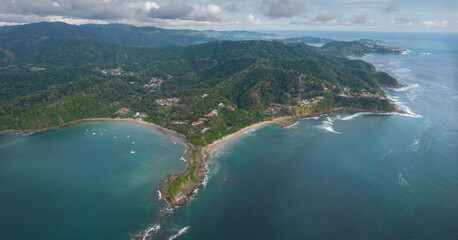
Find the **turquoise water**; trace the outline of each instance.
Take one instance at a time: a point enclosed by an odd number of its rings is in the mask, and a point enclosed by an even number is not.
[[[156,188],[168,173],[179,172],[186,164],[179,160],[185,149],[153,129],[133,124],[109,122],[79,124],[59,130],[25,136],[9,135],[0,137],[0,239],[125,239],[145,227],[161,226],[159,230],[151,232],[151,239],[413,239],[458,239],[458,108],[457,35],[442,34],[331,33],[320,32],[321,36],[345,39],[371,38],[384,40],[387,44],[410,49],[408,53],[401,55],[369,55],[362,58],[394,76],[409,87],[385,90],[396,106],[414,116],[354,113],[344,112],[301,120],[287,128],[271,125],[247,132],[243,136],[213,152],[208,165],[209,172],[206,187],[198,191],[189,204],[175,209],[172,215],[164,219],[157,212],[165,207],[164,202],[157,200]]]
[[[405,115],[359,114],[347,112],[322,116],[316,119],[304,119],[287,128],[271,125],[248,132],[242,137],[214,152],[208,167],[210,171],[207,186],[199,191],[190,203],[175,210],[174,214],[161,222],[161,229],[153,238],[166,239],[181,232],[180,239],[458,239],[458,112],[457,35],[435,34],[398,34],[370,33],[368,37],[360,32],[361,37],[353,34],[353,38],[369,37],[385,40],[388,44],[410,49],[404,55],[369,55],[362,58],[394,76],[409,87],[385,90],[399,109],[412,113],[414,117]],[[340,33],[328,34],[338,39]],[[344,40],[351,35],[345,33],[341,36]]]
[[[94,122],[92,123],[81,123],[60,129],[37,133],[27,136],[21,136],[13,134],[0,136],[0,239],[40,240],[41,239],[129,239],[130,234],[135,234],[142,228],[155,221],[156,212],[164,207],[164,203],[158,200],[157,186],[163,181],[169,173],[177,173],[185,169],[185,163],[179,160],[185,149],[165,135],[152,128],[136,124],[120,122]]]

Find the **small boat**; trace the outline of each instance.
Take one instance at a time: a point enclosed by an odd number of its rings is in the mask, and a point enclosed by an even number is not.
[[[114,136],[113,139],[116,139],[118,137]]]
[[[132,142],[132,144],[135,144],[135,142]]]
[[[137,153],[136,152],[132,150],[130,153],[133,154]]]

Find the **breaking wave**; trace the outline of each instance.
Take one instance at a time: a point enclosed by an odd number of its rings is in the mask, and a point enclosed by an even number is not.
[[[299,123],[299,121],[296,121],[296,122],[292,124],[285,127],[283,128],[288,130],[292,128],[293,128],[293,127],[298,125]]]
[[[173,240],[181,236],[187,232],[190,228],[190,226],[186,226],[188,227],[185,227],[180,230],[179,231],[177,234],[173,235],[169,238],[169,240]]]
[[[413,52],[411,50],[407,49],[405,50],[400,54],[407,55],[405,54],[410,54]]]
[[[403,114],[401,115],[413,117],[422,118],[422,116],[412,112],[409,107],[406,106],[403,102],[399,100],[399,97],[395,96],[386,95],[389,101],[396,105],[398,109],[407,113],[409,114]]]
[[[162,195],[160,191],[161,190],[157,190],[158,194],[158,200],[162,199]]]
[[[335,131],[333,128],[334,119],[333,121],[330,117],[326,117],[326,119],[322,121],[322,125],[316,126],[316,128],[322,129],[332,133],[340,134],[344,134],[341,132]]]
[[[414,88],[418,87],[418,84],[410,84],[412,85],[408,85],[403,87],[392,89],[395,91],[399,92],[408,90]]]

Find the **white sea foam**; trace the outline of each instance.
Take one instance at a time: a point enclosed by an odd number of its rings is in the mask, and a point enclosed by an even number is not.
[[[409,145],[409,149],[412,151],[417,151],[419,149],[421,140],[422,138],[423,133],[428,130],[428,129],[432,127],[429,125],[421,131],[419,132],[417,137],[412,144]]]
[[[131,143],[134,144],[135,144],[135,140],[134,142]]]
[[[113,139],[116,139],[118,137],[114,136]]]
[[[100,133],[100,135],[103,135],[103,133]]]
[[[398,177],[398,182],[401,187],[404,187],[412,185],[405,179],[403,177],[402,173],[399,172]]]
[[[208,178],[209,173],[209,169],[207,164],[206,163],[205,168],[207,171],[204,176],[204,178],[202,182],[203,187],[206,188],[206,187],[208,183],[209,177]]]
[[[142,240],[146,240],[147,238],[147,237],[151,236],[150,233],[152,232],[157,233],[161,228],[162,227],[158,224],[155,225],[149,228],[145,231],[145,235],[142,238]]]
[[[381,161],[382,161],[390,154],[394,151],[394,149],[390,149],[389,151],[382,156]]]
[[[187,162],[187,160],[182,156],[181,155],[180,160],[181,160],[185,162]]]
[[[256,128],[251,128],[253,129],[249,129],[243,132],[245,134],[247,134],[251,136],[255,135],[256,131]]]
[[[177,144],[177,142],[172,140],[171,141],[172,143]]]
[[[423,52],[418,54],[422,55],[430,55],[430,53],[428,52]]]
[[[395,96],[393,96],[387,95],[388,100],[397,106],[398,109],[407,113],[409,114],[403,114],[401,115],[413,117],[422,118],[422,116],[414,113],[410,110],[410,108],[406,106],[403,102],[399,100],[399,97]]]
[[[407,49],[405,50],[400,54],[406,55],[404,54],[410,54],[413,52],[411,50]]]
[[[94,131],[92,135],[96,135],[96,133]]]
[[[316,117],[312,117],[302,118],[305,120],[312,119],[316,120],[320,118],[320,116],[314,116]]]
[[[418,87],[418,84],[410,84],[412,85],[408,85],[403,87],[392,89],[395,91],[399,92],[404,91]]]
[[[289,125],[285,127],[284,128],[284,129],[288,129],[288,130],[295,126],[297,126],[299,123],[299,121],[297,121],[293,124]]]
[[[344,134],[341,132],[335,131],[333,128],[334,119],[333,121],[330,117],[326,117],[326,119],[322,121],[322,124],[318,126],[315,127],[321,129],[322,129],[332,133],[340,134]]]
[[[161,190],[157,190],[158,194],[158,200],[162,199],[162,195],[160,191]]]
[[[368,112],[358,112],[360,113],[355,113],[355,114],[344,117],[338,118],[338,120],[342,120],[344,121],[351,120],[357,117],[365,115],[372,114]]]
[[[137,152],[132,150],[132,151],[129,153],[134,154]]]
[[[183,228],[177,233],[178,234],[172,235],[169,239],[169,240],[173,240],[181,236],[187,232],[190,228],[190,226],[188,226]]]
[[[130,135],[127,135],[127,138],[130,138]]]

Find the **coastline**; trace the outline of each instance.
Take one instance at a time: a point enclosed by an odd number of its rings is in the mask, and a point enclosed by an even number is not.
[[[199,149],[191,149],[197,154],[195,158],[190,157],[190,162],[187,166],[186,170],[180,175],[188,174],[190,173],[190,167],[193,163],[196,167],[196,182],[190,181],[181,184],[181,189],[179,193],[173,196],[168,194],[167,188],[179,175],[170,175],[164,183],[159,188],[163,197],[166,201],[168,205],[168,209],[173,209],[184,204],[188,203],[198,188],[203,188],[203,182],[207,173],[206,164],[207,159],[211,156],[212,151],[237,138],[245,132],[249,130],[258,128],[266,125],[273,124],[283,127],[293,124],[300,119],[310,117],[317,117],[326,114],[344,111],[348,111],[357,113],[362,112],[368,112],[376,114],[396,113],[403,114],[410,114],[396,109],[392,111],[385,111],[369,110],[357,108],[340,107],[338,108],[334,108],[328,109],[318,112],[306,114],[300,114],[280,117],[256,123],[243,128],[231,134],[227,135],[220,139],[215,141],[210,144]]]
[[[198,149],[187,140],[185,136],[169,129],[164,128],[156,124],[135,119],[129,118],[90,118],[77,120],[57,126],[36,130],[5,130],[0,132],[0,134],[11,133],[33,133],[56,129],[83,122],[106,121],[114,121],[134,123],[154,128],[176,140],[187,150],[187,155],[188,163],[184,171],[180,174],[169,174],[165,181],[159,187],[162,197],[167,203],[169,209],[173,209],[188,202],[194,194],[198,188],[203,188],[203,182],[206,177],[207,170],[206,167],[206,161],[214,150],[235,139],[242,135],[244,132],[271,124],[275,124],[280,126],[285,127],[294,123],[300,119],[310,117],[317,117],[325,114],[334,113],[342,111],[380,113],[391,113],[410,114],[405,112],[397,110],[391,111],[379,111],[373,110],[369,111],[365,109],[342,107],[337,108],[332,108],[317,112],[305,114],[299,114],[280,117],[256,123],[245,127],[237,131]],[[187,181],[184,185],[182,182],[180,191],[174,197],[168,194],[167,188],[178,176],[191,173],[191,166],[195,166],[196,181]]]

